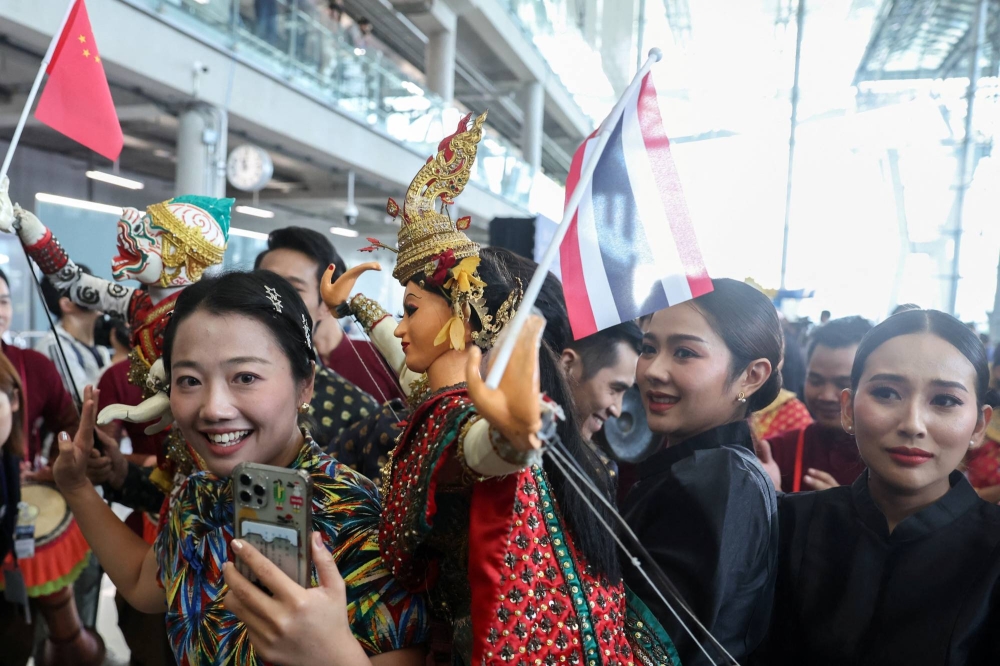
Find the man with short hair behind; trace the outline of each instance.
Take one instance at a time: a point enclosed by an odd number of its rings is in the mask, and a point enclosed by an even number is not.
[[[853,434],[845,432],[841,424],[840,395],[851,386],[851,372],[856,351],[863,337],[873,327],[871,322],[859,316],[851,316],[832,320],[812,332],[807,351],[807,371],[804,392],[805,403],[815,422],[803,428],[790,431],[769,440],[772,456],[781,472],[781,490],[788,492],[825,489],[853,483],[864,470],[865,465],[859,454]]]
[[[328,266],[341,261],[329,240],[319,232],[304,227],[287,227],[272,231],[268,238],[268,249],[259,254],[255,262],[255,269],[269,270],[288,280],[302,298],[313,320],[314,331],[321,325],[336,325],[320,297],[320,280]],[[379,404],[360,388],[356,379],[367,379],[367,373],[360,375],[355,366],[339,365],[335,368],[324,367],[321,355],[317,353],[318,358],[314,392],[309,411],[315,422],[313,436],[324,449],[346,428],[377,410]],[[377,374],[379,368],[371,368],[371,374]],[[348,377],[344,373],[355,371]]]
[[[638,325],[631,320],[605,329],[579,340],[571,341],[562,352],[561,360],[573,397],[582,435],[589,441],[603,426],[606,419],[620,416],[624,394],[635,382],[635,371],[641,348],[642,333]]]
[[[67,390],[74,396],[74,387],[81,397],[86,385],[96,385],[103,370],[111,365],[111,350],[96,343],[94,332],[97,319],[103,315],[101,311],[79,306],[46,277],[41,283],[45,305],[56,320],[54,330],[43,335],[36,344],[35,349],[53,361],[59,371]],[[77,264],[80,270],[89,275],[93,272],[83,264]],[[57,334],[65,357],[65,362],[56,340]]]

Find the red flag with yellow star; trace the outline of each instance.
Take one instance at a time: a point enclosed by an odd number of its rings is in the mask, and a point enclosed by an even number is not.
[[[35,118],[112,161],[117,159],[123,147],[123,136],[102,63],[93,34],[84,0],[76,0],[57,42],[47,69],[48,79],[35,112]]]

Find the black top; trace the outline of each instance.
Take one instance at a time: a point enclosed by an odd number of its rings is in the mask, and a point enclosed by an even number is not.
[[[773,666],[788,664],[833,665],[1000,665],[1000,508],[981,500],[963,476],[956,471],[950,476],[951,488],[939,501],[902,521],[890,535],[885,518],[869,494],[867,472],[850,487],[782,496],[779,505],[781,538],[779,570],[771,632],[756,662]]]
[[[0,450],[0,563],[13,548],[13,539],[18,513],[18,504],[20,500],[20,458],[14,456],[4,450]]]
[[[745,421],[722,426],[664,449],[642,462],[640,479],[623,502],[623,515],[643,545],[712,635],[740,662],[756,648],[765,635],[770,615],[776,569],[778,539],[775,489],[753,453],[750,429]],[[625,567],[625,583],[648,605],[675,643],[683,665],[694,666],[711,663],[636,569]],[[721,657],[671,599],[671,603],[718,664]]]

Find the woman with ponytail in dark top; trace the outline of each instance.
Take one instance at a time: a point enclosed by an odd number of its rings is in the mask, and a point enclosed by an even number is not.
[[[741,662],[762,641],[770,614],[777,552],[776,498],[773,484],[755,457],[747,415],[773,402],[780,388],[781,329],[775,308],[763,294],[748,285],[728,279],[713,280],[715,291],[644,318],[642,351],[637,368],[637,378],[651,431],[663,438],[663,448],[640,465],[640,479],[623,502],[623,515],[660,569],[666,574],[698,619],[734,658]],[[684,666],[727,662],[672,599],[671,603],[698,639],[691,638],[637,570],[626,569],[625,582],[649,607],[673,639]]]
[[[938,311],[916,310],[896,314],[869,332],[859,345],[852,371],[851,386],[841,397],[843,427],[854,435],[868,470],[854,484],[825,491],[782,496],[779,509],[781,544],[771,632],[755,663],[771,666],[811,664],[975,666],[1000,664],[1000,508],[981,499],[957,468],[969,449],[981,445],[996,397],[988,389],[989,374],[985,349],[976,335],[954,318]]]

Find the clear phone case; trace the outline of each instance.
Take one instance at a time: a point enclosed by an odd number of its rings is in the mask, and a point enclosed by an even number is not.
[[[235,515],[234,535],[253,546],[287,575],[304,587],[309,587],[311,566],[310,549],[312,484],[310,476],[304,471],[253,463],[241,463],[232,471],[232,481]],[[259,585],[259,581],[237,557],[235,563],[240,572]]]

